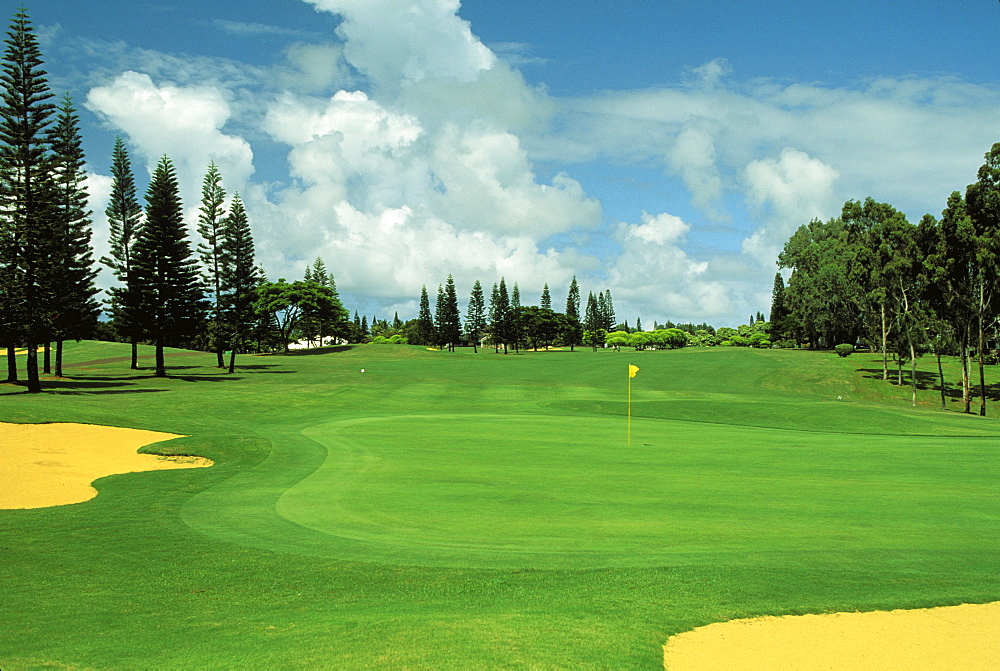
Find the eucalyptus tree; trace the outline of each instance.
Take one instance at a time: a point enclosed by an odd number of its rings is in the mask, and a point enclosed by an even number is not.
[[[53,315],[52,288],[46,284],[51,277],[56,241],[53,229],[53,201],[55,192],[49,130],[55,110],[34,28],[25,10],[18,9],[10,23],[0,72],[0,213],[4,228],[2,250],[4,309],[3,321],[8,350],[8,361],[13,360],[14,347],[20,339],[27,348],[27,391],[33,394],[42,391],[38,370],[37,348],[49,326]]]
[[[203,240],[197,247],[203,267],[204,278],[212,297],[211,319],[209,323],[210,341],[216,353],[218,367],[223,369],[226,340],[224,333],[222,283],[225,262],[222,241],[222,230],[226,216],[225,203],[226,193],[222,185],[222,176],[214,161],[209,164],[202,182],[202,197],[199,212],[197,229]]]
[[[976,321],[980,395],[981,399],[980,415],[986,416],[986,387],[984,370],[987,329],[995,326],[1000,298],[997,294],[997,279],[1000,268],[1000,143],[996,143],[985,155],[985,162],[978,170],[976,182],[968,186],[966,194],[966,206],[972,225],[975,255],[974,302]]]
[[[99,260],[110,269],[120,285],[106,290],[110,296],[110,309],[116,331],[131,343],[131,369],[138,369],[137,344],[142,335],[140,318],[138,310],[138,291],[133,269],[134,245],[142,224],[143,210],[138,202],[134,176],[128,151],[121,137],[116,137],[112,154],[112,186],[108,204],[105,211],[110,231],[110,253]]]
[[[166,376],[163,350],[165,346],[185,346],[201,326],[206,306],[203,299],[204,289],[185,226],[177,179],[173,164],[165,155],[156,166],[146,194],[146,217],[135,244],[133,261],[138,293],[138,305],[145,333],[155,346],[155,376]]]

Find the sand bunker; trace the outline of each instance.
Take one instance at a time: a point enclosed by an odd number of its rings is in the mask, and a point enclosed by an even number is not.
[[[966,605],[928,609],[756,618],[712,624],[672,637],[664,647],[664,667],[670,671],[700,670],[887,669],[964,669],[1000,669],[1000,602],[982,605]]]
[[[211,460],[196,457],[168,457],[136,453],[137,449],[145,445],[178,437],[174,434],[151,431],[71,423],[31,424],[0,423],[0,497],[0,509],[37,508],[83,502],[98,495],[90,483],[101,477],[122,473],[211,466]]]

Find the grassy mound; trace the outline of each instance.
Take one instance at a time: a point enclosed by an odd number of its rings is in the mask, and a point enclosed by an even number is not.
[[[27,511],[0,511],[0,581],[6,601],[0,617],[0,666],[337,666],[341,667],[546,666],[636,667],[657,665],[666,636],[708,622],[755,615],[938,605],[1000,599],[999,426],[995,420],[909,407],[907,392],[872,378],[876,358],[803,352],[692,349],[668,352],[542,352],[511,356],[368,346],[311,354],[240,358],[236,376],[212,368],[213,355],[174,352],[167,380],[127,368],[127,346],[82,342],[67,346],[67,377],[39,398],[2,385],[1,421],[78,421],[186,434],[171,449],[212,458],[212,469],[112,476],[96,482],[101,495],[85,504]],[[633,447],[625,446],[626,364],[642,367],[633,384]],[[933,408],[935,391],[925,388],[920,399]]]

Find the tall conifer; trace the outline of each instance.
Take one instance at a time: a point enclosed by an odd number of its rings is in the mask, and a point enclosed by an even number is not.
[[[16,12],[8,30],[0,74],[0,204],[4,226],[3,244],[4,320],[9,355],[13,354],[13,346],[20,339],[27,348],[27,364],[26,371],[28,392],[41,392],[36,348],[49,328],[53,313],[53,288],[45,284],[52,275],[51,268],[55,242],[52,207],[55,189],[48,131],[55,108],[45,75],[40,49],[31,21],[23,8]]]
[[[206,306],[202,298],[203,288],[183,220],[178,184],[172,162],[164,155],[155,169],[146,196],[146,220],[137,239],[134,251],[135,272],[139,291],[139,305],[147,334],[156,347],[156,376],[166,376],[163,347],[185,345],[200,325]]]
[[[101,263],[109,267],[120,285],[109,289],[111,313],[116,331],[131,343],[131,369],[137,369],[137,343],[143,334],[138,309],[138,292],[133,270],[133,248],[142,223],[143,212],[137,198],[135,180],[128,152],[121,137],[116,137],[112,154],[112,188],[108,204],[105,211],[110,227],[110,255],[101,258]]]
[[[50,260],[51,277],[49,282],[54,302],[50,336],[56,341],[55,376],[62,376],[62,345],[65,338],[77,339],[92,336],[101,307],[95,297],[98,291],[94,285],[96,275],[91,244],[91,213],[88,208],[88,195],[84,185],[86,173],[78,116],[70,98],[66,95],[60,108],[51,137],[56,191],[54,218],[54,256]]]

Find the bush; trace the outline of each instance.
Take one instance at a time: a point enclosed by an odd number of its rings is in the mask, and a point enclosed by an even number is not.
[[[854,352],[854,345],[850,344],[840,344],[833,347],[839,357],[846,357]]]

